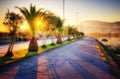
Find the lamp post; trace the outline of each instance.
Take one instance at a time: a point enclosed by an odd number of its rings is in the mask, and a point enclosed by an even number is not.
[[[63,20],[64,22],[65,10],[65,0],[63,0]],[[63,41],[64,39],[64,30],[63,32]]]
[[[63,0],[63,19],[64,21],[65,9],[65,0]]]
[[[76,26],[78,26],[78,18],[79,12],[76,12]]]

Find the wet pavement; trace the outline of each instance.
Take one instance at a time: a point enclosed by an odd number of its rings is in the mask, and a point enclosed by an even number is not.
[[[100,56],[96,47],[97,43],[95,40],[89,37],[86,37],[70,44],[54,49],[44,53],[37,56],[30,57],[25,59],[18,62],[12,63],[6,66],[0,68],[0,79],[111,79],[111,75],[109,70],[106,64],[105,64]]]

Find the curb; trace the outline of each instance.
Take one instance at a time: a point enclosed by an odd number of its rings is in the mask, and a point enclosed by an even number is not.
[[[105,55],[107,59],[106,65],[107,64],[110,70],[111,74],[113,78],[114,79],[120,79],[120,74],[117,70],[116,72],[116,69],[113,69],[113,66],[112,61],[114,61],[111,56],[108,55],[108,51],[106,50],[104,45],[100,42],[97,40],[96,40],[98,44],[99,44],[101,48],[104,52],[103,52]],[[114,67],[116,67],[115,65]],[[112,59],[112,60],[111,61],[111,59]]]

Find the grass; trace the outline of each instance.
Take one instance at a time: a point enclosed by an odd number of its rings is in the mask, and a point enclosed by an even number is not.
[[[64,42],[62,42],[61,44],[57,44],[56,42],[55,45],[48,44],[46,45],[46,48],[42,48],[44,51],[47,51],[51,49],[53,49],[57,47],[62,46],[67,44],[70,43],[70,41],[64,41]],[[41,48],[41,47],[40,48]]]
[[[36,52],[28,52],[25,57],[28,57],[33,56],[39,54]]]
[[[12,60],[10,56],[4,56],[0,58],[0,65],[1,65],[8,61],[8,60]]]

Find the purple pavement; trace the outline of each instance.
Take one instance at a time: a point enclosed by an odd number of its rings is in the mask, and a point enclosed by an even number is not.
[[[106,64],[105,64],[100,56],[96,47],[97,42],[93,39],[89,37],[86,37],[82,39],[70,44],[60,47],[44,53],[37,56],[30,57],[18,62],[12,63],[11,64],[0,68],[0,79],[112,79],[111,76],[110,72]]]

